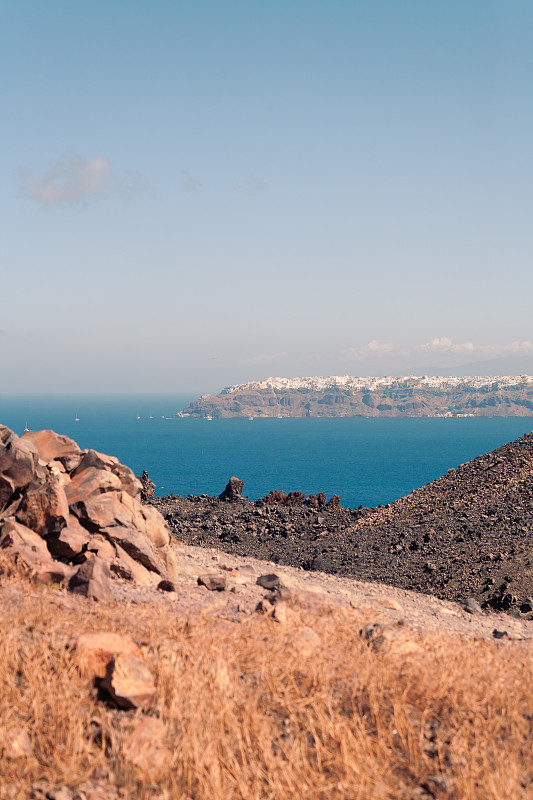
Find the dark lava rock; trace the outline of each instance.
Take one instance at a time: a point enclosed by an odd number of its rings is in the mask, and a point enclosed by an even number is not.
[[[301,493],[293,492],[290,501],[285,493],[274,491],[254,503],[238,495],[237,502],[223,502],[214,497],[184,499],[179,497],[154,498],[150,501],[166,518],[175,536],[188,544],[215,548],[234,554],[381,583],[417,591],[460,602],[470,596],[485,609],[520,613],[522,618],[533,619],[533,434],[529,434],[459,467],[433,482],[384,507],[344,509],[332,499],[325,507],[321,496],[318,507]]]
[[[229,480],[229,481],[224,490],[219,496],[219,500],[232,502],[241,497],[245,482],[232,475]]]
[[[262,575],[257,578],[256,584],[268,590],[273,591],[279,589],[281,585],[281,582],[279,576],[273,573],[270,574]]]
[[[137,476],[142,485],[141,496],[141,501],[145,503],[150,501],[154,496],[155,491],[156,487],[155,483],[150,479],[147,471],[143,469],[143,472],[138,476]]]

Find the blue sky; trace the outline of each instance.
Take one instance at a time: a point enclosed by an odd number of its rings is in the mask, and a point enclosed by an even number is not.
[[[0,6],[2,108],[0,208],[3,224],[0,251],[2,313],[0,319],[1,391],[216,391],[228,384],[273,375],[406,373],[423,364],[440,368],[533,354],[530,305],[533,285],[533,4],[528,0],[365,0],[201,0],[85,2],[10,0]]]

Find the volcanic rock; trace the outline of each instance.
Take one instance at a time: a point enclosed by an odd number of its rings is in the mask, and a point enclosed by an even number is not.
[[[142,487],[141,492],[141,501],[146,502],[150,501],[154,496],[156,485],[150,478],[147,471],[143,469],[143,472],[137,478],[140,482]]]
[[[220,500],[233,502],[241,497],[244,486],[244,482],[233,475],[229,480],[229,481],[224,490],[219,496]]]
[[[295,492],[287,506],[287,495],[280,491],[273,491],[254,503],[243,498],[237,504],[223,503],[213,497],[197,498],[193,501],[175,496],[153,499],[152,504],[165,516],[177,538],[188,544],[216,548],[243,556],[385,584],[435,595],[440,598],[460,602],[470,596],[485,609],[520,613],[526,619],[533,619],[533,556],[531,552],[533,529],[533,434],[529,434],[458,467],[439,479],[384,507],[350,509],[341,507],[336,498],[317,510],[306,501],[300,505],[294,504]]]
[[[113,457],[90,450],[81,450],[74,441],[51,431],[27,432],[20,438],[4,426],[0,426],[0,546],[23,564],[40,581],[68,581],[70,590],[102,600],[112,598],[110,575],[145,585],[156,585],[162,580],[174,580],[177,576],[177,560],[170,546],[170,533],[160,514],[153,508],[141,505],[139,498],[142,486],[131,470]]]

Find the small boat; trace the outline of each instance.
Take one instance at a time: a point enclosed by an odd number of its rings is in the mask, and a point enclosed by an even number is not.
[[[78,422],[79,420],[79,418],[76,413],[75,420],[73,421]]]
[[[210,421],[214,418],[213,417],[208,415],[207,417],[206,415],[206,419]]]
[[[28,428],[27,421],[26,421],[25,425],[24,432],[29,432],[30,429]]]

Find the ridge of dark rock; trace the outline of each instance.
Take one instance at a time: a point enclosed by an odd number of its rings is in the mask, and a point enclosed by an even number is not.
[[[345,509],[330,501],[324,508],[322,496],[319,504],[294,492],[290,503],[283,493],[273,492],[255,503],[243,498],[234,503],[204,496],[154,498],[151,502],[163,513],[174,535],[188,544],[215,547],[228,552],[380,583],[431,594],[443,599],[459,601],[472,596],[485,608],[507,611],[531,619],[533,615],[533,551],[530,543],[533,530],[533,432],[458,467],[440,478],[385,507]]]

